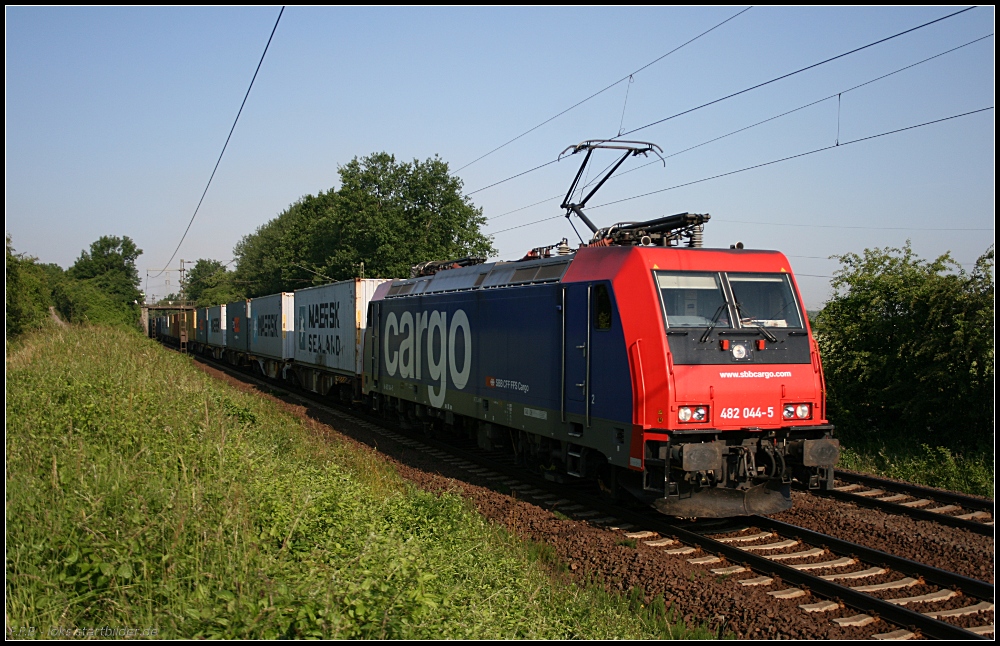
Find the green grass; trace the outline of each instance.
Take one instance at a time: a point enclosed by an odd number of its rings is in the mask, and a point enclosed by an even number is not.
[[[595,585],[577,585],[562,574],[553,549],[522,542],[480,517],[463,498],[419,492],[373,452],[323,435],[320,428],[297,419],[266,399],[237,391],[193,368],[190,360],[120,328],[77,327],[29,335],[8,348],[6,363],[6,617],[8,630],[34,626],[38,637],[52,636],[55,629],[156,628],[159,637],[508,638],[586,639],[711,637],[707,630],[685,630],[659,599],[612,595]]]
[[[902,440],[891,444],[859,443],[844,443],[838,467],[872,475],[900,479],[908,482],[993,498],[995,465],[993,451],[974,454],[955,453],[945,447],[932,447],[927,445],[909,446]]]

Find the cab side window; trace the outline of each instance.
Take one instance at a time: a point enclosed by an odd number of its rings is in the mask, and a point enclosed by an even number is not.
[[[612,305],[609,292],[606,285],[599,284],[594,287],[593,316],[593,324],[595,329],[600,330],[608,330],[611,328],[612,316]]]

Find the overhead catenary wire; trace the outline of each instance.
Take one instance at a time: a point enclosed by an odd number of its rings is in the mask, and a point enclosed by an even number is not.
[[[850,225],[830,225],[814,224],[767,222],[724,219],[718,218],[713,221],[720,222],[761,225],[774,226],[784,226],[814,228],[851,229],[876,230],[928,231],[991,231],[995,230],[991,228],[960,228],[954,227],[934,228],[912,227],[888,227],[872,226]],[[835,148],[838,146],[835,145],[828,148]]]
[[[976,8],[974,5],[934,20],[925,23],[884,38],[793,71],[700,105],[625,132],[618,136],[626,136],[683,115],[721,102],[820,66],[910,33],[961,14]]]
[[[991,37],[995,34],[991,33],[986,35],[913,63],[848,88],[766,119],[757,122],[668,155],[665,155],[665,159],[677,156],[703,146],[764,124],[835,98],[839,98],[843,95],[876,82],[958,50]],[[624,175],[656,163],[656,161],[640,165],[618,175]],[[839,142],[839,105],[838,108],[838,135],[837,139]]]
[[[808,108],[879,81],[984,40],[995,35],[991,33],[939,53],[881,75],[864,82],[762,120],[664,156],[664,159],[669,159],[704,146]],[[506,216],[562,197],[562,192],[539,201],[487,218],[492,221]],[[660,160],[653,160],[617,174],[612,180],[649,166],[660,163]]]
[[[711,106],[809,70],[916,31],[951,18],[976,8],[976,6],[971,6],[900,32],[804,67],[716,99],[682,111],[669,116],[612,137],[616,139],[693,112]],[[467,194],[468,195],[490,188],[535,171],[556,162],[557,159],[516,174]]]
[[[664,192],[678,188],[751,170],[814,154],[820,152],[861,142],[926,126],[991,110],[995,107],[994,105],[955,115],[910,126],[880,133],[808,151],[794,155],[705,178],[617,200],[589,207],[591,210],[647,196]]]
[[[185,239],[202,204],[234,131],[255,81],[284,11],[286,6],[282,6],[266,45],[257,66],[232,126],[201,197],[191,218],[178,244],[170,258],[165,264],[166,267],[173,261]]]
[[[819,148],[774,160],[703,178],[593,206],[589,210],[604,207],[712,180],[717,179],[834,149],[841,149],[851,145],[879,138],[992,110],[994,105],[885,132]],[[993,228],[959,228],[877,227],[864,226],[767,223],[760,222],[756,224],[771,224],[785,226],[851,229],[944,231],[993,231]],[[492,232],[493,235],[564,217],[562,214]]]
[[[618,80],[549,118],[457,169],[456,173],[461,171],[480,161],[536,130],[614,87],[672,54],[722,26],[751,9],[751,5],[723,21],[708,29]]]

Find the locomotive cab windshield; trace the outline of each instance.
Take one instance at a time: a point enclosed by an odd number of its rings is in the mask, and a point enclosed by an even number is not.
[[[748,274],[728,273],[727,277],[733,296],[733,301],[739,308],[741,325],[781,328],[802,328],[802,317],[787,274]]]
[[[682,272],[654,271],[662,305],[666,328],[731,328],[730,311],[737,315],[731,319],[739,322],[738,327],[763,328],[802,328],[802,317],[787,274],[711,272]]]

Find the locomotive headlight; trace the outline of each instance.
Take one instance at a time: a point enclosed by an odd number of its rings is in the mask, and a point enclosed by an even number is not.
[[[682,423],[702,423],[708,420],[708,406],[683,406],[678,409],[678,420]]]
[[[812,406],[808,403],[793,403],[783,405],[783,419],[807,419],[811,418]]]
[[[735,344],[732,348],[732,354],[735,359],[741,359],[745,358],[747,354],[747,350],[744,344]]]

